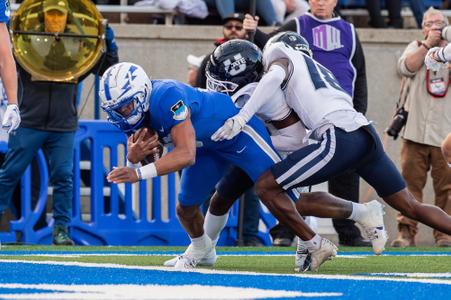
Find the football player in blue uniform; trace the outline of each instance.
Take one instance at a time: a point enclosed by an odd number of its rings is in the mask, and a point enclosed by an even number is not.
[[[230,166],[236,166],[245,172],[254,182],[275,163],[281,160],[271,143],[270,138],[263,123],[255,117],[251,118],[241,133],[232,139],[218,142],[211,140],[211,135],[229,118],[239,112],[228,95],[193,88],[173,80],[150,80],[142,68],[132,63],[120,63],[107,70],[102,77],[100,93],[103,108],[108,115],[108,120],[129,135],[145,128],[157,131],[160,139],[174,145],[173,149],[159,160],[143,166],[131,166],[116,168],[108,174],[107,179],[112,183],[135,182],[183,169],[177,211],[179,219],[191,239],[191,243],[184,255],[179,256],[173,264],[178,269],[192,268],[209,258],[213,264],[216,259],[215,243],[203,229],[204,219],[198,207],[207,199],[217,183],[223,176]],[[322,263],[337,252],[332,253],[328,252],[319,259],[313,259],[303,270],[317,270]],[[316,234],[302,221],[297,230],[299,237],[305,239]],[[322,207],[322,213],[337,212],[343,203],[339,203],[332,207]],[[134,152],[132,163],[140,162],[148,153],[143,152],[140,157]],[[221,226],[224,219],[214,221],[214,226]],[[328,244],[331,242],[320,237],[320,244]],[[244,67],[237,64],[237,69]]]
[[[165,143],[171,143],[175,146],[171,151],[155,162],[139,167],[122,167],[114,169],[106,177],[112,183],[135,182],[183,169],[180,186],[179,201],[177,212],[180,221],[190,237],[192,250],[189,255],[181,255],[174,266],[183,269],[193,267],[206,255],[215,256],[214,246],[210,238],[204,233],[203,226],[204,219],[199,207],[209,195],[230,165],[235,165],[245,171],[254,182],[260,175],[276,162],[280,161],[279,155],[273,148],[264,124],[256,118],[251,119],[243,132],[230,141],[216,142],[211,140],[211,135],[229,118],[236,114],[238,110],[227,95],[197,89],[173,80],[151,80],[140,66],[130,63],[119,63],[107,70],[102,77],[100,93],[103,110],[108,114],[108,120],[127,134],[133,134],[143,127],[153,129]],[[308,232],[312,232],[304,222],[303,227]]]
[[[9,0],[0,0],[0,77],[6,92],[7,100],[8,98],[8,105],[2,120],[2,127],[7,130],[8,133],[18,128],[21,120],[18,106],[17,105],[17,75],[15,62],[12,53],[10,40],[7,25],[8,20],[9,22],[10,8]]]

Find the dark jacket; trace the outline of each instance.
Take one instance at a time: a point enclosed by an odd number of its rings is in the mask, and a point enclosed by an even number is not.
[[[77,85],[72,83],[60,83],[31,81],[31,75],[18,65],[19,86],[18,93],[20,114],[22,120],[20,126],[30,128],[41,130],[64,132],[76,131],[78,126],[78,118],[76,102],[77,92]],[[117,47],[115,43],[107,42],[107,52],[103,54],[98,63],[92,70],[79,79],[80,82],[91,73],[102,75],[105,70],[119,61]]]

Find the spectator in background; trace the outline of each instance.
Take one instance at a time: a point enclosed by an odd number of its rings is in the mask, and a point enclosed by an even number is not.
[[[234,13],[230,15],[223,19],[223,37],[218,39],[214,42],[214,46],[216,47],[227,41],[234,39],[245,39],[247,36],[246,32],[243,27],[244,15],[239,13]],[[206,77],[205,73],[206,65],[210,57],[210,54],[206,55],[199,68],[199,69],[196,81],[196,87],[206,88]]]
[[[273,7],[276,13],[277,20],[281,25],[305,13],[309,10],[309,6],[306,0],[272,0]]]
[[[449,93],[449,70],[447,65],[437,71],[427,70],[424,64],[425,56],[430,48],[444,46],[449,42],[441,39],[441,31],[448,23],[447,18],[438,10],[431,8],[424,13],[422,31],[424,39],[420,41],[413,41],[407,46],[398,62],[398,70],[402,76],[407,77],[410,85],[405,107],[408,112],[407,122],[402,136],[403,140],[401,152],[401,162],[402,174],[409,190],[420,202],[423,198],[423,190],[426,183],[428,170],[430,170],[435,194],[435,205],[443,209],[446,213],[451,214],[451,170],[443,158],[440,147],[442,142],[451,130],[451,93]],[[417,222],[400,214],[397,219],[398,221],[399,237],[392,242],[392,246],[397,247],[414,246],[417,229]],[[451,246],[451,236],[435,230],[434,235],[437,246]]]
[[[198,72],[198,70],[202,62],[205,57],[205,55],[199,57],[194,55],[189,54],[187,57],[188,66],[187,81],[188,84],[194,87],[198,87],[196,85],[196,80]]]
[[[381,0],[367,0],[367,7],[369,14],[370,18],[369,25],[375,28],[386,28],[387,26],[385,22],[384,18],[381,13]],[[403,21],[401,17],[401,0],[386,0],[385,4],[388,11],[389,23],[388,21],[388,27],[397,28],[403,28]]]
[[[385,5],[388,12],[388,16],[389,20],[387,25],[381,14],[381,1],[377,0],[367,0],[367,8],[370,16],[370,20],[369,25],[375,28],[403,28],[403,20],[401,16],[401,0],[386,0]],[[418,28],[421,28],[422,19],[425,8],[424,2],[421,0],[410,0],[409,2],[412,12],[417,24]]]
[[[304,37],[309,42],[314,58],[332,72],[342,87],[353,99],[354,108],[365,115],[367,108],[367,86],[364,53],[356,32],[354,26],[342,19],[334,13],[334,9],[337,4],[337,0],[309,0],[311,12],[298,17],[268,35],[257,29],[257,22],[250,15],[246,15],[244,26],[245,30],[256,31],[255,42],[261,49],[268,39],[279,32],[288,31],[296,32]],[[356,202],[359,202],[359,177],[354,170],[349,170],[329,181],[329,192],[336,196]],[[352,220],[333,220],[334,227],[338,233],[340,245],[349,246],[370,246],[370,243],[362,238],[360,231]],[[284,227],[279,226],[272,230],[274,241],[280,241],[280,245],[289,246],[288,240],[292,235],[287,233]],[[279,240],[278,234],[282,235]]]
[[[249,11],[249,0],[204,0],[208,6],[217,10],[221,18],[223,19],[237,12],[236,7],[240,11],[244,12]],[[272,4],[271,0],[256,0],[256,12],[263,20],[268,26],[273,26],[279,24],[276,15],[274,8]]]
[[[8,151],[0,172],[0,211],[4,211],[10,204],[11,196],[18,181],[28,165],[36,154],[39,148],[43,148],[49,163],[50,179],[53,186],[53,217],[55,221],[53,231],[53,245],[70,245],[74,244],[68,233],[68,226],[71,220],[71,215],[73,195],[73,151],[75,132],[78,126],[78,119],[76,107],[76,99],[77,85],[72,83],[37,82],[32,80],[31,75],[18,65],[18,71],[21,83],[19,92],[21,96],[20,105],[22,112],[22,123],[15,133],[9,136]],[[65,0],[46,0],[43,4],[45,29],[46,32],[64,32],[66,26],[69,3]],[[117,48],[112,29],[107,26],[106,37],[107,50],[96,67],[91,72],[101,74],[110,66],[118,62]]]
[[[10,11],[9,1],[3,1],[4,5],[0,7],[0,120],[2,123],[2,129],[0,132],[0,141],[7,141],[8,136],[7,133],[11,132],[19,126],[21,120],[17,103],[17,75],[15,62],[12,53],[10,39],[7,26],[7,22],[9,21]],[[0,206],[0,225],[5,218],[1,218],[5,209]],[[3,160],[3,152],[0,156],[0,160]]]

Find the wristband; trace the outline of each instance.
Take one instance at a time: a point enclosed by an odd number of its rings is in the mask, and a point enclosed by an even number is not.
[[[149,164],[139,168],[135,169],[137,176],[139,180],[148,179],[150,179],[158,176],[157,171],[155,164],[156,163],[151,163]]]
[[[422,42],[421,45],[422,46],[426,49],[428,50],[432,49],[426,45],[425,42]]]

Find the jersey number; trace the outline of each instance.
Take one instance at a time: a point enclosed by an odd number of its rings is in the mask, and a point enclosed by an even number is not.
[[[310,76],[316,90],[327,87],[325,81],[332,87],[340,91],[345,91],[341,87],[331,71],[319,64],[316,64],[310,57],[303,55],[305,61],[310,74]],[[322,74],[324,78],[321,77],[320,73]]]

